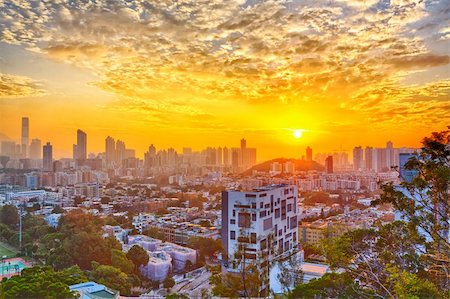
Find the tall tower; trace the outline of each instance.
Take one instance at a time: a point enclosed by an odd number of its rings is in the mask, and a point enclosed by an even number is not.
[[[77,139],[76,154],[76,158],[82,160],[86,160],[87,156],[87,134],[83,131],[79,129],[77,131]]]
[[[108,163],[115,161],[116,155],[116,146],[114,138],[108,136],[105,141],[105,153],[106,159]]]
[[[32,139],[29,149],[29,157],[32,159],[40,159],[41,157],[41,140],[39,139]]]
[[[312,157],[313,153],[312,152],[312,148],[309,147],[309,145],[306,149],[306,160],[308,161],[312,161]]]
[[[116,159],[117,165],[122,165],[122,162],[124,158],[125,160],[125,155],[126,147],[124,142],[120,140],[117,140],[116,147]]]
[[[49,141],[48,143],[47,141],[46,145],[43,146],[43,167],[44,171],[52,171],[53,167],[52,167],[53,162],[52,151],[52,146]]]
[[[353,148],[353,169],[357,171],[362,169],[363,167],[364,162],[363,155],[363,150],[361,146],[360,146]]]
[[[238,166],[246,168],[248,159],[246,144],[246,141],[243,137],[240,142],[240,162]]]
[[[28,152],[29,136],[29,118],[27,117],[22,117],[22,132],[21,137],[22,153],[22,157],[25,158],[28,156]]]
[[[245,139],[241,139],[240,144],[241,144],[241,148],[243,151],[246,147],[246,140]]]
[[[325,160],[325,169],[326,173],[333,173],[333,156],[328,156]]]
[[[373,166],[374,154],[373,156],[374,150],[372,147],[367,146],[365,149],[365,169],[368,170],[372,170],[376,167]]]

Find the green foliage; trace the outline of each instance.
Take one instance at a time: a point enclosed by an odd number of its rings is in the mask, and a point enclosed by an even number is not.
[[[367,297],[362,294],[367,295],[355,282],[348,274],[327,273],[319,279],[314,279],[309,282],[310,283],[297,285],[288,295],[288,299],[310,299],[308,298],[323,299],[328,298],[357,299]]]
[[[450,245],[448,236],[450,228],[450,188],[450,131],[435,132],[429,137],[423,138],[421,151],[409,159],[404,169],[418,173],[412,180],[401,182],[401,189],[391,184],[383,185],[383,193],[378,203],[390,203],[407,221],[412,230],[420,232],[427,240],[423,242],[421,260],[423,266],[429,269],[426,274],[443,292],[450,292]]]
[[[117,268],[121,270],[123,272],[127,274],[131,274],[135,268],[133,262],[129,260],[124,252],[120,250],[116,249],[112,249],[112,266]]]
[[[211,238],[197,237],[192,237],[188,239],[187,246],[191,248],[196,249],[198,252],[198,257],[200,261],[205,261],[206,257],[211,258],[212,258],[218,253],[222,250],[222,245],[220,240],[216,240]]]
[[[410,273],[419,274],[424,272],[424,268],[420,258],[419,252],[420,246],[423,242],[423,238],[406,223],[398,221],[384,226],[377,229],[361,229],[346,233],[342,237],[337,239],[326,248],[326,253],[327,259],[332,268],[342,268],[347,270],[354,279],[358,279],[369,290],[374,293],[384,297],[391,297],[394,291],[393,285],[392,270],[393,264],[400,271],[406,271]]]
[[[143,234],[153,238],[158,239],[165,241],[166,239],[166,238],[163,232],[161,232],[157,227],[151,226],[153,227],[149,227],[148,229],[143,232]]]
[[[2,293],[2,297],[7,298],[76,298],[75,294],[68,289],[70,285],[88,281],[86,277],[78,267],[71,267],[59,272],[56,272],[49,267],[36,267],[29,268],[22,270],[21,275],[14,276],[1,283]]]
[[[305,198],[304,201],[305,204],[312,205],[317,203],[321,203],[325,204],[330,205],[335,202],[331,201],[329,194],[326,192],[320,191],[318,192],[310,192],[305,194],[304,197]]]
[[[214,296],[235,298],[240,297],[261,297],[259,291],[259,287],[262,283],[260,273],[254,265],[250,264],[240,273],[225,273],[215,274],[210,277],[210,282],[212,286],[213,284],[212,293]]]
[[[58,206],[57,205],[54,209],[53,207],[52,213],[55,214],[60,214],[64,213],[64,209],[62,207]]]
[[[135,268],[136,273],[141,265],[145,265],[148,263],[149,259],[148,253],[141,247],[138,245],[133,245],[127,253],[126,255],[128,259],[132,261],[135,267]]]
[[[175,294],[171,294],[165,297],[167,299],[189,299],[189,297],[183,294],[179,294],[173,293]]]
[[[172,288],[175,284],[175,280],[170,276],[169,275],[164,279],[163,283],[163,287],[167,289],[168,289]]]
[[[10,227],[16,227],[19,223],[19,216],[18,211],[16,207],[11,205],[4,205],[0,210],[0,219],[1,223],[8,225]]]
[[[394,287],[393,292],[397,298],[418,298],[444,298],[435,285],[430,281],[421,278],[413,274],[406,271],[399,272],[394,266],[391,270],[391,280],[394,281]]]
[[[101,264],[106,264],[111,265],[111,248],[108,247],[104,239],[97,233],[97,234],[85,232],[79,232],[71,235],[63,242],[63,246],[66,252],[72,256],[72,260],[83,269],[90,269],[92,261],[96,261]]]
[[[100,265],[94,262],[92,266],[93,270],[92,270],[90,275],[91,279],[110,288],[114,290],[118,290],[121,295],[127,296],[131,295],[131,289],[132,285],[128,278],[127,274],[126,274],[119,269],[108,265]]]

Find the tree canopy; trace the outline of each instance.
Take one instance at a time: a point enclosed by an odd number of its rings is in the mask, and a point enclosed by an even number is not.
[[[41,267],[35,266],[35,267],[23,269],[20,275],[14,276],[6,280],[1,282],[1,297],[4,298],[77,298],[76,294],[70,291],[69,286],[75,284],[88,281],[86,277],[78,267],[71,267],[61,271],[55,271],[49,267]]]

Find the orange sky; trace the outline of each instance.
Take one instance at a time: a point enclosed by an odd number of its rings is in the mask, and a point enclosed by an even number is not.
[[[150,4],[145,1],[116,1],[112,4],[74,1],[69,5],[9,1],[0,14],[0,132],[18,141],[20,136],[20,117],[30,117],[30,135],[53,143],[57,156],[70,156],[78,127],[88,133],[88,151],[104,151],[104,140],[107,135],[123,140],[141,156],[151,142],[159,148],[188,146],[198,149],[208,146],[238,146],[240,138],[246,138],[248,146],[258,147],[258,161],[281,156],[298,158],[308,144],[316,151],[350,150],[356,145],[383,146],[387,140],[392,140],[396,146],[418,146],[421,139],[432,131],[443,130],[450,123],[449,18],[444,12],[449,3],[407,0],[377,1],[206,1],[162,1]],[[292,132],[296,129],[304,130],[302,138],[295,139]]]

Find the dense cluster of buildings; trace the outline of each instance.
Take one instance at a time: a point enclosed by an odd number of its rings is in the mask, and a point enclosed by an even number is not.
[[[148,251],[149,262],[141,267],[142,274],[152,280],[162,281],[171,273],[182,273],[197,263],[197,251],[186,247],[192,237],[221,239],[225,253],[218,257],[224,272],[237,273],[241,270],[243,261],[254,263],[262,279],[260,289],[262,293],[271,290],[276,292],[273,270],[269,267],[276,260],[292,254],[299,255],[308,280],[330,271],[329,266],[303,262],[302,244],[314,245],[340,236],[348,231],[393,221],[393,211],[369,207],[382,182],[398,183],[401,178],[407,178],[415,175],[403,167],[414,150],[405,148],[394,148],[390,141],[385,148],[355,147],[353,151],[353,163],[349,162],[348,152],[316,154],[314,162],[312,148],[307,147],[302,160],[322,164],[325,170],[296,170],[294,159],[271,163],[269,171],[254,171],[246,176],[242,172],[256,164],[256,149],[247,147],[246,139],[242,139],[239,147],[209,147],[200,151],[184,148],[181,153],[172,148],[157,150],[153,143],[144,154],[144,159],[137,158],[134,150],[126,147],[125,142],[108,136],[105,141],[105,152],[96,155],[87,153],[88,136],[84,131],[78,130],[72,158],[55,160],[53,156],[53,146],[47,141],[43,146],[39,139],[29,140],[29,119],[23,118],[20,145],[8,140],[1,143],[0,204],[27,205],[36,214],[43,215],[51,226],[57,226],[61,214],[55,214],[52,208],[58,206],[66,210],[80,208],[87,212],[101,216],[133,217],[129,219],[136,235],[130,235],[131,230],[116,226],[104,226],[105,235],[113,236],[121,242],[123,250],[127,251],[136,244]],[[329,201],[325,203],[304,204],[304,196],[314,192],[327,194]],[[73,287],[82,290],[98,290],[96,283]],[[157,231],[157,237],[145,236],[151,232]]]

